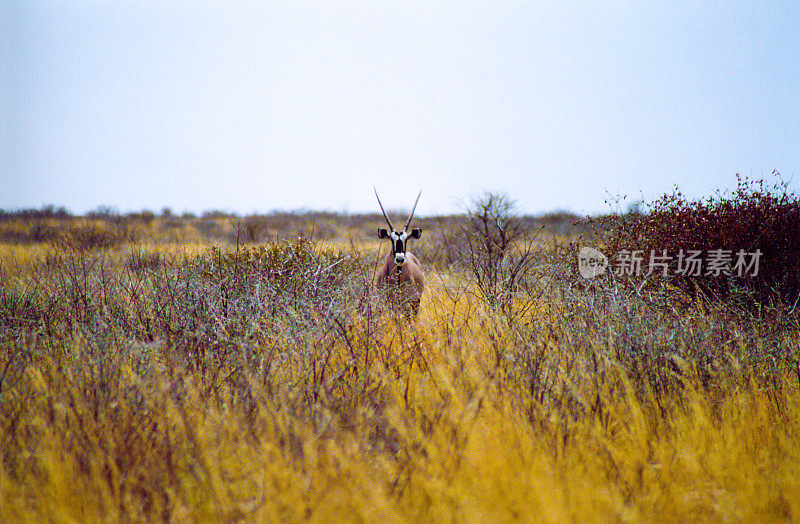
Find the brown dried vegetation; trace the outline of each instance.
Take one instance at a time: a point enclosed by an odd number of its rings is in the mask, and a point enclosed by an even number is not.
[[[118,244],[7,243],[0,246],[0,515],[2,521],[256,521],[791,520],[800,515],[800,343],[797,311],[778,303],[756,312],[705,294],[690,295],[677,288],[642,289],[606,278],[587,283],[575,276],[572,238],[543,229],[535,238],[528,226],[502,248],[504,223],[481,230],[482,207],[467,216],[421,219],[427,233],[415,248],[429,269],[420,314],[415,323],[389,313],[371,284],[381,253],[372,237],[381,217],[324,218],[337,235],[322,242],[313,237],[314,220],[279,228],[268,220],[266,242],[236,241],[235,219],[221,216],[125,218],[139,234]],[[62,218],[53,225],[62,234],[86,218]],[[0,223],[0,227],[34,227],[17,216]],[[507,238],[519,219],[506,208]],[[199,233],[198,223],[214,224],[212,238]]]

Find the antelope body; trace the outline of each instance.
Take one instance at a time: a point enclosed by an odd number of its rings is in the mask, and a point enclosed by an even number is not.
[[[424,273],[417,257],[407,251],[407,243],[409,239],[419,239],[423,230],[415,228],[408,232],[420,195],[418,195],[408,220],[402,230],[396,230],[389,219],[375,189],[375,193],[389,229],[380,228],[378,232],[381,239],[390,239],[392,243],[392,250],[387,256],[376,277],[376,285],[385,291],[391,303],[416,316],[418,312],[424,287]]]

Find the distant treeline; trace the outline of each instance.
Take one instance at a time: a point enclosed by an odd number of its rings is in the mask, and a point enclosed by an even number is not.
[[[205,211],[199,215],[192,212],[175,213],[167,206],[157,213],[147,209],[122,213],[111,207],[102,206],[88,212],[84,215],[74,214],[62,206],[46,205],[39,209],[31,208],[12,210],[0,209],[0,220],[35,219],[55,219],[86,218],[96,220],[118,221],[122,219],[140,220],[148,222],[156,218],[169,219],[179,218],[188,219],[230,219],[260,217],[277,219],[301,218],[305,220],[329,220],[337,222],[346,222],[354,226],[383,219],[379,213],[358,213],[354,214],[325,211],[299,210],[293,211],[273,211],[261,214],[257,213],[242,215],[233,212],[218,210]],[[585,218],[568,211],[559,210],[538,215],[526,215],[521,218],[532,223],[551,225],[571,223]],[[447,221],[462,218],[462,213],[453,215],[440,215],[425,218]]]
[[[193,213],[176,214],[166,207],[158,214],[149,210],[121,213],[111,207],[99,207],[83,215],[74,215],[65,208],[48,205],[40,209],[0,210],[0,244],[52,243],[64,247],[84,249],[108,248],[127,243],[142,241],[179,243],[211,241],[237,244],[269,241],[279,238],[303,238],[316,241],[368,238],[374,236],[378,228],[386,224],[381,213],[354,214],[325,211],[296,210],[244,215],[218,210],[207,211],[198,216]],[[523,228],[560,235],[582,232],[586,227],[577,224],[578,216],[566,212],[556,212],[538,216],[516,217]],[[428,238],[455,238],[468,219],[465,214],[416,217],[415,225],[426,230]],[[406,214],[389,212],[390,216],[404,220]]]

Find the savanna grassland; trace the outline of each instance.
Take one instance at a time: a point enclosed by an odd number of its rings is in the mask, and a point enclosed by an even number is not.
[[[475,204],[469,215],[416,219],[424,234],[411,248],[422,260],[428,275],[419,318],[410,320],[386,303],[371,282],[387,247],[376,240],[380,217],[312,214],[238,218],[213,213],[202,217],[143,214],[125,217],[5,216],[0,224],[0,515],[2,522],[41,521],[467,521],[788,521],[800,519],[800,345],[797,304],[733,287],[723,295],[696,283],[603,276],[588,281],[577,275],[576,248],[602,241],[588,226],[572,226],[565,217],[518,218],[503,199]]]

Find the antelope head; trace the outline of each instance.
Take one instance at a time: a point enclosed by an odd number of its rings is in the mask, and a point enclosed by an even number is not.
[[[398,268],[402,268],[406,261],[406,251],[407,241],[409,238],[420,239],[422,231],[420,228],[413,228],[409,233],[408,228],[413,218],[415,209],[421,194],[420,190],[405,226],[400,230],[395,229],[388,216],[381,202],[376,189],[374,188],[376,196],[384,217],[390,229],[380,228],[378,232],[380,239],[389,238],[392,242],[392,247],[394,255],[394,261]]]

